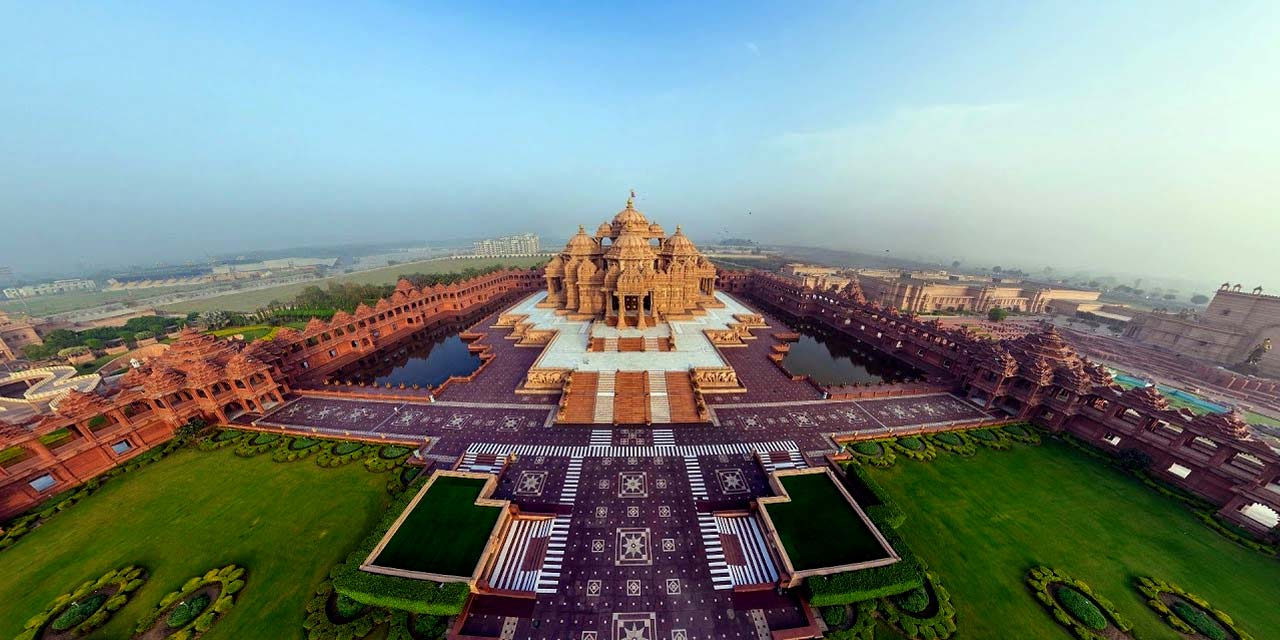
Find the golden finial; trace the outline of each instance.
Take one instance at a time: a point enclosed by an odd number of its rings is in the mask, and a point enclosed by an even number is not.
[[[584,225],[579,224],[579,234],[585,234],[585,229]]]
[[[628,209],[633,208],[634,200],[636,196],[634,189],[630,189],[630,195],[627,201],[626,206]]]

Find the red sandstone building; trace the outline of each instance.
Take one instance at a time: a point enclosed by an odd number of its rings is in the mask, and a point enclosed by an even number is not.
[[[1203,416],[1172,410],[1155,389],[1121,390],[1104,369],[1081,358],[1052,328],[1014,340],[993,342],[955,328],[866,302],[856,281],[841,290],[814,290],[792,280],[759,272],[721,272],[717,287],[822,323],[929,373],[931,383],[948,387],[978,405],[1032,421],[1052,431],[1070,433],[1091,446],[1107,451],[1136,450],[1149,456],[1153,476],[1215,502],[1222,518],[1263,535],[1277,535],[1253,514],[1280,512],[1280,455],[1254,439],[1238,413]],[[225,423],[244,413],[260,414],[284,400],[292,387],[321,380],[340,367],[375,354],[419,332],[512,299],[512,294],[536,291],[545,284],[543,272],[514,270],[495,273],[454,285],[417,289],[402,280],[391,297],[325,321],[313,319],[303,331],[281,330],[274,339],[243,345],[186,330],[168,352],[129,372],[102,395],[70,393],[52,414],[26,425],[0,425],[0,450],[19,449],[22,457],[0,466],[0,517],[20,512],[54,493],[75,486],[171,437],[175,429],[193,418]]]
[[[190,329],[184,330],[170,349],[107,385],[102,394],[71,391],[56,404],[56,409],[20,425],[0,421],[0,450],[8,454],[0,468],[0,518],[16,514],[59,492],[72,488],[171,438],[177,428],[196,418],[212,423],[229,423],[244,414],[260,415],[283,401],[297,382],[321,379],[326,372],[374,353],[421,330],[443,324],[508,298],[511,293],[533,291],[543,283],[541,271],[509,270],[482,276],[462,283],[418,289],[401,280],[393,295],[370,307],[362,304],[352,315],[341,311],[328,321],[313,319],[303,331],[282,328],[272,340],[246,344],[217,338]]]

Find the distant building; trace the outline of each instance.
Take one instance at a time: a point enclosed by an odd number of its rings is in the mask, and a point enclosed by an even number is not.
[[[269,272],[290,271],[288,272],[309,271],[332,268],[338,263],[338,258],[312,258],[291,257],[287,258],[270,259],[258,262],[218,265],[211,268],[214,275],[242,274],[255,274]]]
[[[858,270],[854,273],[867,300],[888,307],[921,313],[956,311],[971,311],[983,313],[997,307],[1020,312],[1043,313],[1051,311],[1050,303],[1092,303],[1098,300],[1101,292],[1055,287],[1051,285],[1006,278],[974,276],[937,271]]]
[[[523,234],[490,239],[478,240],[473,243],[473,254],[478,257],[499,257],[536,255],[541,253],[539,237],[535,234]]]
[[[44,283],[3,289],[5,296],[11,299],[25,298],[66,293],[76,291],[90,291],[98,289],[95,281],[87,279],[65,279]]]
[[[833,288],[842,289],[850,283],[850,278],[840,275],[841,270],[836,268],[818,266],[799,263],[789,263],[782,268],[782,275],[787,278],[800,283],[807,287],[823,290],[827,290]]]
[[[11,361],[21,356],[21,351],[24,346],[31,344],[38,345],[43,343],[41,338],[32,324],[23,320],[12,319],[4,312],[0,310],[0,362]]]
[[[1198,313],[1187,310],[1174,314],[1159,310],[1139,315],[1126,331],[1126,335],[1148,344],[1224,365],[1240,365],[1256,353],[1257,361],[1252,363],[1263,375],[1280,376],[1280,357],[1271,351],[1270,344],[1280,341],[1280,297],[1263,294],[1260,286],[1247,293],[1238,285],[1223,284],[1206,309]]]

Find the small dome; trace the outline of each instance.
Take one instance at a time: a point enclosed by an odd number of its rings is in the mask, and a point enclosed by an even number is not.
[[[638,231],[648,231],[649,222],[646,217],[639,211],[634,208],[634,192],[631,198],[628,198],[625,208],[617,213],[614,217],[612,223],[613,228],[618,229]]]
[[[660,225],[656,223],[649,224],[649,232],[651,236],[656,237],[661,237],[665,235],[665,231]]]
[[[596,252],[597,246],[594,240],[585,233],[584,227],[580,225],[577,234],[571,237],[565,248],[565,253],[572,255],[589,255]]]
[[[663,243],[663,252],[672,255],[689,255],[698,253],[696,246],[684,235],[679,224],[674,234]]]
[[[612,235],[612,226],[607,222],[601,224],[598,228],[596,232],[596,237],[607,237]]]

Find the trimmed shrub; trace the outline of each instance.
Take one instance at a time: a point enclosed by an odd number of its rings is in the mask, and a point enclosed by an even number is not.
[[[189,625],[208,607],[211,601],[207,594],[199,594],[195,596],[180,602],[171,610],[165,622],[168,627],[175,629],[180,629]]]
[[[74,602],[64,610],[62,614],[53,620],[49,627],[55,631],[65,631],[80,625],[101,608],[109,597],[104,593],[96,593]]]
[[[1135,588],[1145,596],[1147,605],[1161,615],[1168,625],[1177,631],[1184,634],[1198,633],[1214,640],[1237,638],[1241,640],[1253,640],[1251,635],[1238,629],[1233,619],[1225,613],[1212,607],[1210,603],[1172,583],[1148,577],[1139,577],[1135,579]]]
[[[1173,604],[1171,608],[1174,613],[1199,633],[1206,636],[1212,640],[1227,640],[1228,636],[1227,632],[1202,610],[1184,601],[1180,600]]]
[[[896,461],[896,455],[889,445],[889,441],[860,441],[849,444],[847,449],[856,460],[881,468],[892,466]]]
[[[73,591],[58,597],[42,612],[30,618],[26,623],[23,632],[18,636],[19,640],[34,640],[46,626],[50,630],[78,636],[86,635],[107,622],[113,614],[127,603],[132,593],[144,584],[148,576],[144,568],[133,566],[126,566],[109,572],[92,581],[85,581]]]
[[[1010,448],[1009,437],[1004,432],[989,428],[968,430],[966,433],[978,443],[989,448],[997,450],[1005,450]]]
[[[1037,599],[1054,619],[1072,631],[1080,640],[1091,640],[1104,638],[1098,632],[1112,626],[1127,634],[1133,625],[1118,613],[1111,602],[1094,593],[1086,583],[1072,578],[1066,574],[1046,567],[1035,567],[1027,575],[1025,581]]]
[[[929,439],[935,446],[946,451],[960,455],[970,456],[976,454],[977,448],[970,437],[962,433],[961,432],[944,432],[930,435]]]
[[[236,565],[228,565],[221,568],[207,570],[205,574],[188,579],[180,589],[165,595],[154,609],[139,620],[135,628],[136,634],[142,634],[159,625],[170,632],[168,638],[194,638],[206,631],[233,606],[236,594],[244,587],[245,569]],[[196,593],[213,586],[217,594],[212,597],[207,594]]]
[[[409,455],[413,451],[409,447],[397,445],[386,445],[381,448],[379,452],[379,457],[389,460],[396,460]]]
[[[843,465],[845,486],[864,509],[869,518],[878,525],[894,529],[900,527],[906,519],[906,513],[881,486],[861,465],[853,463]]]
[[[912,450],[920,450],[924,448],[924,444],[917,436],[909,436],[898,439],[896,443],[906,448]]]
[[[833,606],[823,607],[820,609],[823,620],[830,627],[838,627],[844,624],[848,616],[846,606]]]
[[[900,453],[911,459],[922,461],[928,461],[937,457],[937,450],[930,441],[924,440],[916,436],[906,436],[893,441],[894,448]]]
[[[322,583],[306,606],[307,617],[303,624],[308,640],[331,640],[335,638],[362,638],[370,634],[376,626],[386,621],[389,616],[389,611],[373,608],[335,593],[331,582],[326,580]]]
[[[1079,591],[1072,587],[1063,585],[1058,587],[1056,594],[1058,600],[1071,615],[1087,627],[1094,630],[1101,630],[1107,628],[1107,621],[1104,615],[1090,599]]]
[[[849,604],[896,595],[923,586],[923,566],[893,529],[882,531],[890,545],[900,554],[901,560],[892,564],[855,571],[808,578],[804,584],[810,595],[810,604],[817,607]]]
[[[921,613],[928,607],[930,599],[923,586],[893,597],[894,604],[905,611],[913,613]]]

